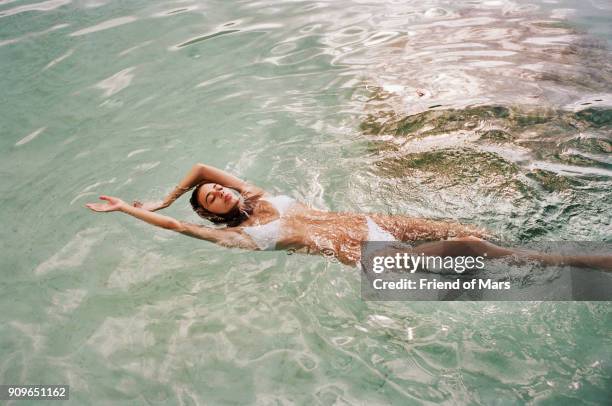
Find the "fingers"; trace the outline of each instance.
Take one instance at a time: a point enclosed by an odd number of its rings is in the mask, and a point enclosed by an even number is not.
[[[99,196],[99,200],[105,200],[105,203],[91,203],[85,204],[86,207],[94,211],[99,212],[106,212],[115,211],[119,209],[124,203],[120,198],[104,195]]]
[[[98,212],[103,211],[97,204],[93,204],[89,203],[89,204],[84,205],[91,210],[94,211]]]

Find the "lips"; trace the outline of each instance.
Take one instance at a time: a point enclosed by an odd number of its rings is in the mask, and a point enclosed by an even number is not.
[[[224,193],[223,198],[225,201],[229,201],[231,199],[231,195],[229,194],[225,194]]]

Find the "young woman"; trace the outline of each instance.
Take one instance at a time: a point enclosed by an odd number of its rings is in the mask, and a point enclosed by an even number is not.
[[[489,258],[513,255],[536,260],[549,264],[568,264],[591,267],[611,266],[610,257],[574,257],[547,255],[502,248],[481,239],[488,236],[486,231],[475,227],[451,222],[430,220],[398,215],[388,215],[372,213],[330,212],[313,208],[284,195],[273,196],[260,188],[249,184],[226,172],[205,164],[196,164],[179,184],[163,201],[152,203],[134,202],[130,205],[116,197],[100,196],[107,203],[92,203],[85,205],[95,212],[123,212],[153,225],[224,246],[255,250],[293,250],[297,252],[322,255],[334,258],[347,265],[358,265],[361,255],[361,242],[366,241],[400,241],[409,243],[419,241],[438,241],[419,245],[417,251],[429,255],[450,256],[487,254]],[[190,204],[200,216],[217,224],[226,224],[223,228],[207,227],[177,220],[154,212],[169,206],[184,193],[193,188]]]

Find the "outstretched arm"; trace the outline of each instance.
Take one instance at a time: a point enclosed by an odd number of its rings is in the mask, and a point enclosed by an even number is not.
[[[90,203],[85,206],[96,212],[106,212],[119,211],[130,215],[148,223],[162,228],[178,232],[192,237],[201,239],[216,243],[228,247],[234,247],[248,249],[256,249],[255,244],[236,229],[218,229],[202,226],[180,221],[168,216],[155,213],[145,209],[132,206],[118,198],[103,195],[99,198],[109,203]]]
[[[147,203],[143,204],[139,202],[134,202],[134,206],[153,211],[168,207],[183,194],[199,184],[205,182],[210,182],[215,183],[238,190],[240,193],[253,194],[258,194],[263,193],[263,189],[259,188],[244,181],[222,170],[209,165],[198,163],[193,166],[187,174],[175,188],[165,197],[163,201],[155,203]]]

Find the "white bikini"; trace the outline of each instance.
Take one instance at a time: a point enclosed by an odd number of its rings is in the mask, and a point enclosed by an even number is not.
[[[368,241],[371,242],[394,242],[398,240],[391,234],[383,229],[368,216],[365,216],[367,221],[368,229]],[[368,244],[363,247],[362,253],[365,257],[369,257],[375,252],[377,248],[382,248],[377,244]],[[361,261],[358,261],[356,265],[360,269],[362,269]]]
[[[395,237],[390,233],[383,229],[368,216],[365,216],[367,221],[368,229],[368,241],[397,241]]]
[[[277,219],[262,225],[243,227],[242,230],[249,235],[259,248],[261,250],[274,250],[280,237],[280,225],[281,219],[284,215],[296,202],[296,200],[288,196],[284,195],[272,196],[266,195],[260,199],[264,200],[272,204],[279,214],[279,218]]]
[[[279,218],[265,224],[252,226],[243,227],[242,230],[251,237],[260,250],[274,250],[280,237],[281,220],[289,209],[296,203],[295,199],[285,195],[272,196],[266,195],[260,199],[271,203],[273,207],[279,212]],[[396,241],[396,238],[391,234],[383,229],[368,216],[365,216],[368,228],[368,241]]]

